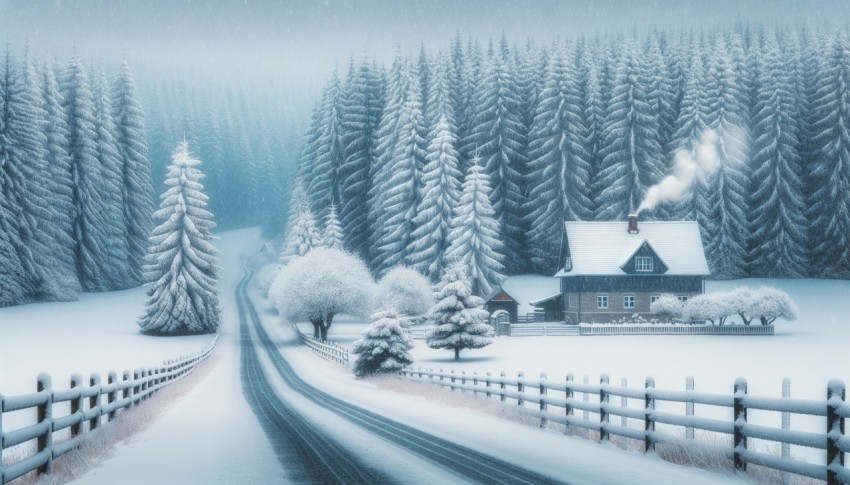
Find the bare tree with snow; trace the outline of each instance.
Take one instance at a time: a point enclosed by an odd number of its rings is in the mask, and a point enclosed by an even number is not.
[[[280,314],[292,322],[307,320],[314,326],[314,337],[325,341],[335,316],[340,313],[358,316],[365,316],[373,309],[375,285],[363,261],[355,256],[336,249],[316,248],[305,255],[294,259],[282,269],[272,284],[269,293]]]

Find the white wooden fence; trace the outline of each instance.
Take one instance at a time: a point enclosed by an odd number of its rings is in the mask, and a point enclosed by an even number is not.
[[[570,325],[558,323],[531,323],[527,324],[510,324],[510,336],[565,336],[580,335],[578,325]]]
[[[316,339],[303,333],[296,324],[291,324],[301,342],[325,359],[342,365],[348,368],[349,362],[349,350],[345,347],[333,342],[328,341],[324,342]]]
[[[708,325],[661,325],[647,324],[643,325],[613,324],[579,324],[579,328],[581,336],[610,335],[774,335],[774,325],[726,325],[722,326]]]
[[[520,372],[516,378],[508,378],[504,371],[498,376],[460,373],[407,368],[400,372],[406,378],[417,381],[427,381],[455,390],[499,398],[502,402],[511,401],[526,408],[540,419],[540,426],[544,427],[551,422],[598,432],[600,443],[607,443],[611,434],[642,442],[645,453],[654,451],[657,444],[677,445],[719,452],[728,457],[738,472],[745,472],[748,463],[825,481],[830,485],[850,483],[850,471],[845,464],[845,455],[850,454],[850,438],[845,433],[845,422],[850,416],[850,406],[846,403],[845,386],[842,381],[833,380],[828,383],[825,401],[754,396],[747,393],[747,382],[743,379],[736,380],[733,394],[717,394],[693,391],[693,381],[689,379],[687,391],[656,390],[653,378],[647,378],[644,388],[628,388],[625,382],[620,386],[610,385],[607,375],[602,375],[598,384],[575,382],[569,373],[564,381],[549,381],[544,373],[536,380],[528,379]],[[747,422],[747,413],[752,410],[781,412],[784,424],[792,415],[825,416],[826,425],[821,433],[770,427]],[[826,461],[823,465],[794,459],[783,450],[782,456],[765,453],[748,446],[748,439],[764,440],[782,445],[797,445],[826,451]],[[732,448],[727,448],[692,438],[694,428],[732,437]],[[722,419],[693,416],[695,404],[729,409],[730,418]],[[686,403],[685,414],[664,410],[656,410],[657,405],[665,403]],[[684,437],[669,431],[671,429],[685,429]],[[628,426],[629,419],[641,423],[638,428]],[[628,407],[628,400],[639,402],[639,407]],[[665,424],[665,430],[656,429],[656,423]],[[619,406],[611,397],[620,397]]]
[[[40,374],[37,379],[37,391],[31,394],[12,396],[0,396],[0,484],[5,484],[34,471],[47,474],[51,473],[53,460],[80,446],[87,433],[99,430],[106,415],[106,422],[112,421],[119,410],[130,408],[159,390],[185,377],[210,355],[218,340],[217,334],[209,344],[196,354],[167,361],[157,368],[136,369],[131,376],[130,371],[124,371],[120,380],[115,372],[109,372],[105,385],[97,373],[91,374],[87,388],[81,375],[76,373],[70,376],[70,389],[54,389],[50,374]],[[4,414],[29,409],[36,409],[37,423],[13,430],[5,430],[2,423]],[[3,456],[4,451],[31,441],[36,441],[35,452],[19,460],[17,455],[5,462]],[[61,415],[54,405],[68,402],[71,411],[67,414]],[[68,428],[67,437],[54,439],[54,435]]]

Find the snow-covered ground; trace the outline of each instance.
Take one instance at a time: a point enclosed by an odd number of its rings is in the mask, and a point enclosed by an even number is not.
[[[200,380],[186,394],[176,398],[150,427],[124,442],[97,467],[73,483],[259,483],[278,482],[283,473],[265,434],[242,393],[239,371],[239,351],[233,289],[241,273],[239,258],[242,250],[256,251],[261,245],[258,229],[225,232],[216,244],[222,253],[221,289],[224,325],[217,347]],[[180,337],[150,337],[139,334],[135,320],[141,313],[144,302],[143,290],[138,288],[119,292],[84,295],[80,302],[39,304],[0,309],[0,391],[8,395],[33,391],[37,372],[52,372],[56,387],[64,384],[70,373],[129,369],[157,365],[164,359],[198,351],[212,336]],[[14,413],[4,418],[4,428],[12,429],[32,417]]]
[[[818,280],[748,280],[707,282],[707,291],[720,291],[743,285],[749,286],[770,285],[786,290],[796,301],[801,312],[797,322],[778,321],[775,336],[655,336],[649,335],[577,337],[497,337],[489,347],[461,352],[461,361],[454,361],[449,351],[429,349],[423,340],[414,340],[413,367],[452,369],[485,372],[507,371],[509,375],[521,370],[530,377],[546,371],[550,379],[563,378],[569,372],[596,380],[601,373],[608,373],[613,383],[625,376],[632,386],[641,386],[647,376],[654,376],[658,388],[684,389],[687,376],[694,376],[697,390],[730,393],[736,377],[748,379],[750,393],[779,397],[783,377],[790,377],[793,397],[820,399],[825,397],[827,380],[837,377],[850,384],[850,298],[850,281]],[[367,325],[357,319],[341,317],[330,330],[329,339],[348,346]]]

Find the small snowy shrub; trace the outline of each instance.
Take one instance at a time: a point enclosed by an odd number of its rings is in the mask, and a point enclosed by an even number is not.
[[[425,314],[434,303],[434,299],[430,282],[425,277],[415,270],[401,266],[397,266],[390,270],[381,280],[378,285],[378,308],[394,309],[404,316],[415,317]]]
[[[339,250],[323,248],[315,248],[304,256],[294,258],[280,272],[272,284],[269,292],[270,296],[281,315],[291,321],[309,320],[314,328],[314,337],[327,341],[327,333],[332,324],[334,316],[340,312],[356,316],[365,316],[372,310],[375,291],[375,285],[363,261],[357,257]]]
[[[753,293],[751,289],[747,287],[739,287],[729,292],[728,300],[729,308],[740,316],[742,321],[745,325],[749,325],[756,315],[754,312],[758,311],[756,307]]]
[[[407,322],[405,317],[400,315],[396,310],[392,309],[374,313],[371,318],[371,324],[352,345],[351,352],[356,355],[353,372],[356,376],[361,377],[370,374],[395,372],[412,363],[409,351],[413,346],[411,340],[406,331]]]
[[[669,294],[661,294],[650,306],[650,311],[655,314],[661,319],[674,320],[678,320],[682,318],[684,313],[684,308],[682,303],[675,295]]]
[[[429,348],[454,350],[455,361],[459,359],[460,350],[482,348],[493,342],[487,336],[492,328],[487,323],[490,314],[483,308],[483,299],[472,294],[471,282],[465,272],[465,266],[456,264],[447,269],[436,289],[437,302],[428,313],[428,321],[434,324],[434,328],[428,331],[425,337]]]
[[[714,325],[723,325],[727,317],[734,312],[730,310],[728,305],[729,297],[726,293],[708,293],[694,296],[689,299],[684,306],[684,313],[686,318],[699,323],[703,324],[707,321]]]

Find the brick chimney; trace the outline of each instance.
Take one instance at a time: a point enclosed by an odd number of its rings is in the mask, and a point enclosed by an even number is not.
[[[638,223],[638,218],[637,214],[628,214],[628,234],[639,234]]]

